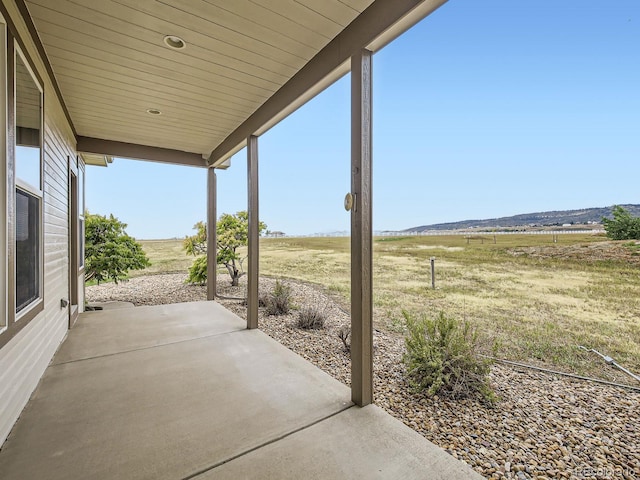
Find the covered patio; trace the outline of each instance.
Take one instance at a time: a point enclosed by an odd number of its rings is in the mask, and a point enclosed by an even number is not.
[[[248,233],[247,278],[247,329],[258,329],[259,237],[259,137],[343,76],[351,74],[351,122],[350,189],[343,201],[351,222],[351,401],[362,407],[373,402],[372,270],[373,84],[373,54],[443,5],[447,0],[234,1],[171,1],[145,0],[132,5],[120,1],[14,0],[44,63],[65,116],[74,134],[76,150],[88,164],[107,166],[114,157],[174,164],[202,169],[207,178],[207,300],[216,298],[217,220],[217,169],[227,169],[234,155],[246,148]],[[83,288],[81,295],[70,294],[72,311],[82,311]],[[75,284],[82,284],[84,273],[79,265],[71,265]],[[72,313],[69,324],[73,325],[76,317]]]
[[[456,479],[482,477],[373,404],[360,408],[351,401],[349,389],[260,331],[246,329],[246,322],[214,302],[196,302],[158,306],[139,307],[83,313],[61,346],[0,453],[0,471],[3,479],[112,479],[314,478],[319,479],[351,478]]]
[[[441,6],[447,0],[260,0],[244,1],[142,0],[134,3],[117,0],[0,0],[0,16],[8,36],[8,73],[17,76],[16,57],[29,72],[39,114],[37,134],[41,176],[31,223],[42,227],[40,263],[16,273],[32,273],[41,286],[31,316],[17,315],[15,305],[9,303],[10,322],[0,344],[0,369],[5,376],[0,388],[4,411],[0,421],[0,479],[11,479],[368,478],[476,478],[476,473],[373,404],[372,243],[372,65],[374,53]],[[259,230],[258,137],[347,73],[351,74],[351,143],[350,188],[344,201],[351,219],[351,389],[334,379],[258,330]],[[208,301],[84,313],[84,165],[108,165],[114,157],[165,163],[200,169],[207,178]],[[215,303],[217,169],[228,168],[232,156],[246,147],[248,231],[247,322]],[[14,191],[15,152],[24,140],[9,143],[8,174],[10,190]],[[10,115],[23,96],[9,76],[7,94]],[[9,121],[6,138],[12,139],[28,125]],[[8,226],[14,229],[15,215],[8,216]]]

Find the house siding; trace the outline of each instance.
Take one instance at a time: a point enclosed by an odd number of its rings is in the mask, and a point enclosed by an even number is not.
[[[64,338],[68,328],[69,314],[68,307],[61,308],[61,299],[69,299],[69,218],[68,157],[75,158],[75,137],[55,94],[52,82],[32,40],[25,24],[14,1],[1,0],[37,72],[43,80],[44,99],[43,249],[44,259],[43,282],[44,309],[7,343],[0,350],[0,445],[4,442],[39,381],[59,345]]]

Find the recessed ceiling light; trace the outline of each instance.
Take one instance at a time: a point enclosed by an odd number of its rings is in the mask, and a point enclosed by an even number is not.
[[[162,112],[160,110],[153,108],[149,108],[151,109],[147,109],[146,112],[151,115],[161,115]]]
[[[169,47],[173,49],[180,50],[185,48],[186,47],[186,43],[184,40],[177,36],[172,35],[168,35],[164,37],[164,43]]]

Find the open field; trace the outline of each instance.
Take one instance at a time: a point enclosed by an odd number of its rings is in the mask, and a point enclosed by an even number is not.
[[[193,256],[186,256],[183,246],[183,239],[169,239],[167,240],[141,240],[138,242],[142,245],[145,252],[151,260],[152,265],[144,270],[132,271],[128,274],[132,277],[163,273],[169,273],[186,272],[193,261]]]
[[[374,240],[374,309],[377,328],[401,333],[404,327],[402,310],[418,314],[435,315],[440,311],[474,322],[484,340],[486,352],[509,360],[522,361],[579,374],[595,375],[608,380],[628,382],[633,380],[613,368],[604,365],[596,355],[579,350],[577,344],[596,349],[636,372],[640,372],[640,247],[630,242],[608,242],[604,237],[581,234],[557,235],[557,243],[553,243],[551,235],[497,235],[495,244],[492,236],[468,241],[463,236],[381,237]],[[274,238],[261,240],[261,275],[290,278],[321,285],[336,295],[347,309],[350,284],[349,256],[350,238]],[[181,249],[181,240],[141,242],[155,265],[139,274],[185,271],[191,261]],[[436,257],[436,289],[431,289],[430,257]]]

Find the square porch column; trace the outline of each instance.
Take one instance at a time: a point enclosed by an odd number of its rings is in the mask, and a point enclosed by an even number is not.
[[[372,52],[364,49],[351,57],[351,193],[353,197],[353,205],[351,211],[351,381],[352,401],[358,405],[365,406],[373,402],[372,274],[372,101]]]
[[[248,186],[247,190],[248,194],[248,268],[247,291],[247,329],[254,329],[258,327],[258,304],[259,270],[259,206],[258,183],[258,136],[252,135],[247,138],[247,172]]]
[[[215,169],[212,167],[208,169],[207,178],[207,300],[214,300],[216,292],[217,270],[217,181]]]

